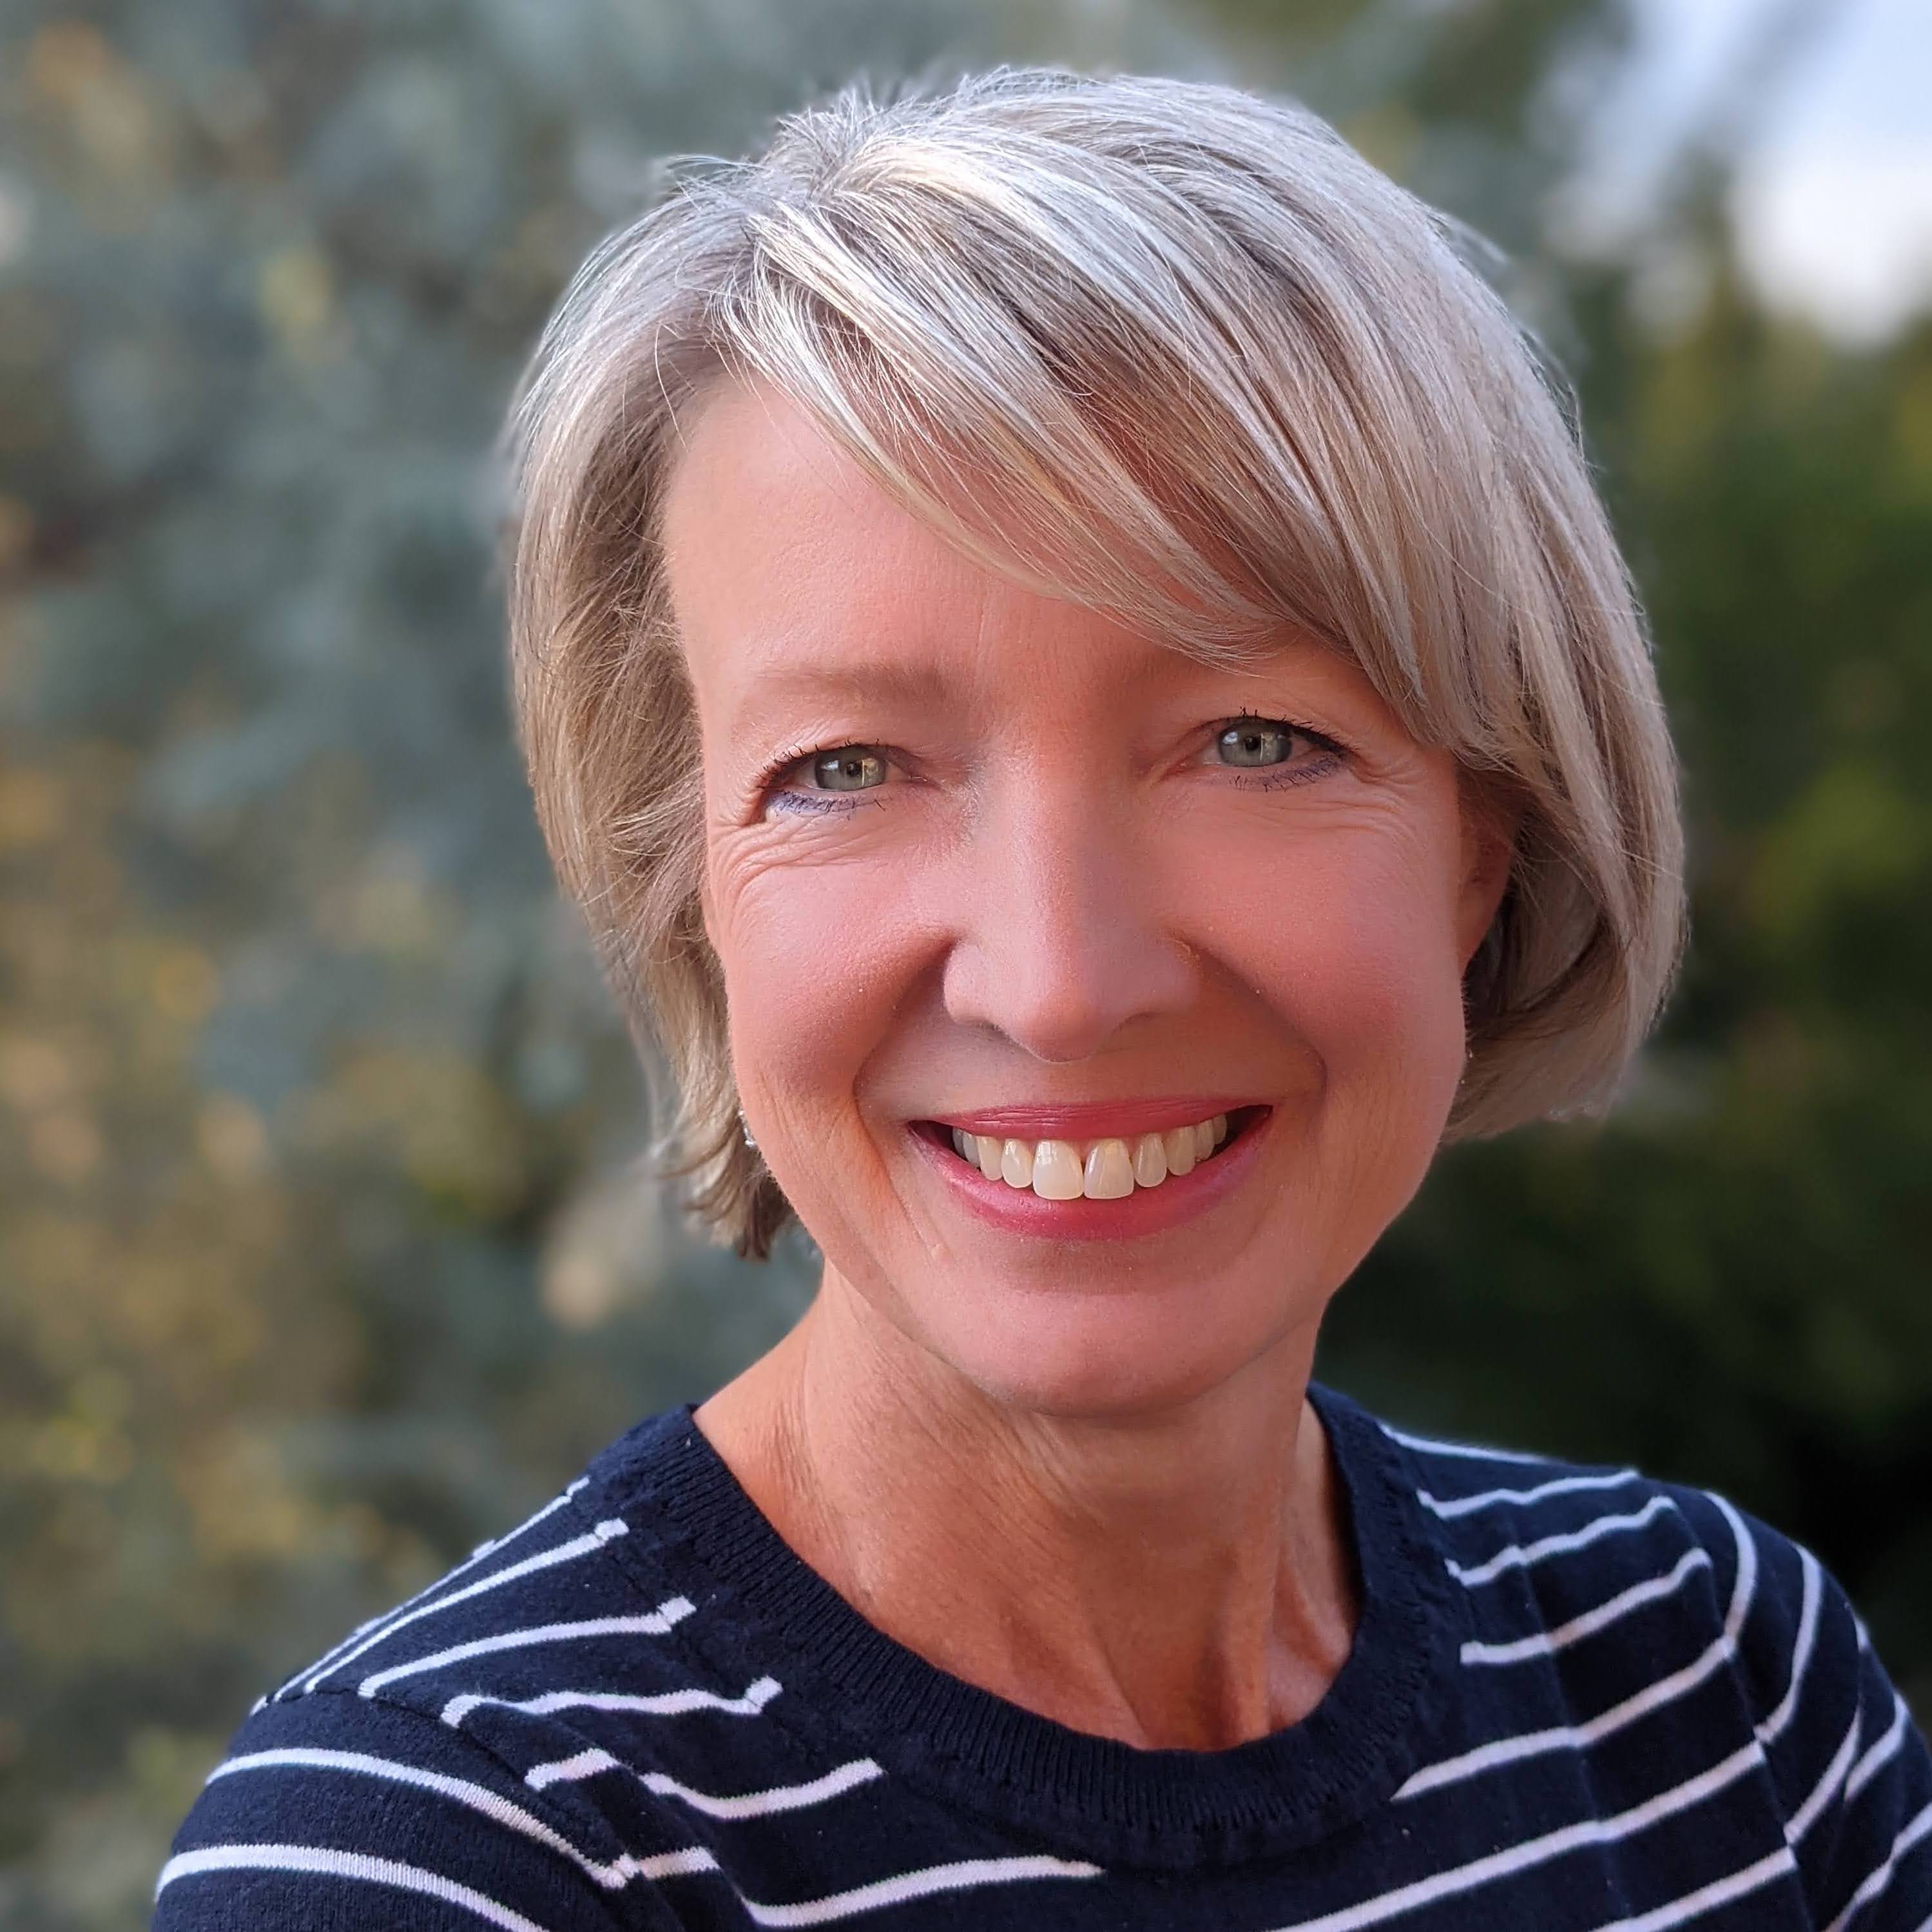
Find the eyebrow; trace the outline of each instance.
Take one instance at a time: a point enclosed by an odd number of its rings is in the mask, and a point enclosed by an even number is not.
[[[746,680],[740,700],[732,709],[731,729],[740,731],[788,704],[818,703],[896,705],[908,708],[957,705],[959,694],[954,680],[944,668],[930,663],[837,658],[815,662],[804,641],[782,639],[772,641],[759,662],[770,669],[754,669]],[[1220,668],[1204,664],[1178,650],[1162,654],[1173,662],[1160,667],[1163,678],[1183,686],[1192,678],[1213,676]],[[1266,659],[1241,668],[1264,678],[1271,666]]]
[[[769,706],[789,700],[813,699],[932,704],[953,695],[952,682],[944,671],[932,665],[914,665],[887,662],[824,664],[796,663],[751,676],[740,700],[734,708],[734,724],[740,726]]]

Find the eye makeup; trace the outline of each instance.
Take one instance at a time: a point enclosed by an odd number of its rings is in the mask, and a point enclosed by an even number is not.
[[[868,801],[867,795],[887,789],[884,783],[844,792],[802,786],[796,789],[782,788],[779,782],[807,762],[841,750],[877,753],[889,768],[902,769],[888,746],[855,740],[794,746],[764,766],[749,789],[766,813],[814,814],[846,812]],[[1348,748],[1328,734],[1288,718],[1244,711],[1205,726],[1209,753],[1225,732],[1248,722],[1280,728],[1292,740],[1300,740],[1320,754],[1312,760],[1252,767],[1216,764],[1211,756],[1203,756],[1197,764],[1228,772],[1244,788],[1257,790],[1282,790],[1318,782],[1342,767],[1352,756]]]

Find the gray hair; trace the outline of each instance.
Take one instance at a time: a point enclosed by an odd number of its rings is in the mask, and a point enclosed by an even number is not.
[[[1682,854],[1675,765],[1637,601],[1581,451],[1573,404],[1532,338],[1460,252],[1456,224],[1388,180],[1304,108],[1219,84],[1008,67],[879,100],[861,84],[785,118],[749,160],[675,163],[650,210],[593,252],[567,290],[536,349],[508,426],[517,504],[509,576],[514,699],[539,816],[561,879],[584,910],[634,1032],[662,1048],[676,1092],[658,1154],[715,1238],[761,1256],[791,1210],[740,1129],[721,970],[701,921],[700,770],[691,694],[664,585],[658,524],[683,412],[722,380],[763,379],[792,398],[892,496],[986,566],[1212,662],[1250,662],[1292,623],[1352,658],[1417,740],[1454,753],[1472,791],[1517,820],[1510,880],[1464,982],[1470,1058],[1447,1129],[1456,1138],[1606,1104],[1666,993],[1683,938]]]

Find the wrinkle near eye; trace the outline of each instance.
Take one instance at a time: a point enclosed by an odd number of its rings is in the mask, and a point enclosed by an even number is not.
[[[775,792],[766,802],[766,815],[845,814],[867,805],[883,806],[883,801],[867,798],[862,793],[793,791],[789,790]]]

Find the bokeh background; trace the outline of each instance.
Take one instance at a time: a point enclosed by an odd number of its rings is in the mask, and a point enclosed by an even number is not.
[[[1932,1715],[1932,10],[1896,0],[107,0],[83,8],[0,0],[0,1925],[26,1932],[138,1927],[171,1828],[255,1694],[533,1504],[636,1416],[708,1391],[778,1332],[809,1290],[801,1244],[762,1270],[694,1244],[635,1166],[648,1131],[646,1088],[548,876],[506,724],[490,448],[502,404],[548,305],[589,244],[639,206],[655,154],[741,152],[775,114],[842,80],[1030,58],[1218,76],[1300,93],[1384,167],[1495,239],[1493,274],[1576,379],[1597,466],[1647,597],[1690,788],[1696,934],[1682,992],[1615,1115],[1455,1151],[1336,1305],[1322,1372],[1393,1416],[1717,1486],[1820,1551],[1849,1586],[1922,1718]]]

